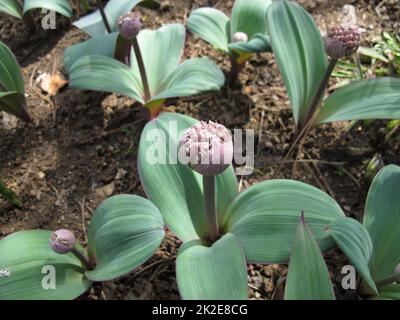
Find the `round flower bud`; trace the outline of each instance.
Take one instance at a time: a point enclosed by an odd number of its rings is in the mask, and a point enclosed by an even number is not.
[[[248,35],[246,33],[242,32],[236,32],[233,37],[233,41],[234,43],[241,42],[248,42]]]
[[[400,262],[395,268],[395,275],[397,282],[399,282],[400,284]]]
[[[69,252],[73,249],[74,246],[76,241],[74,234],[70,231],[66,229],[61,229],[52,233],[50,240],[50,246],[54,252],[61,254],[65,254]]]
[[[120,34],[126,39],[132,39],[136,37],[139,33],[142,27],[142,24],[140,20],[137,15],[133,12],[127,12],[119,17],[118,20],[118,25]]]
[[[356,52],[360,46],[361,38],[360,30],[358,26],[342,26],[344,25],[332,28],[328,33],[327,38],[334,39],[340,42],[344,49],[345,54],[340,57],[348,56]],[[337,47],[336,41],[332,44]],[[328,55],[331,53],[327,51]],[[337,53],[337,51],[333,53]]]
[[[233,143],[231,134],[224,126],[210,121],[208,123],[203,121],[186,130],[181,139],[180,143],[181,151],[183,151],[186,162],[193,170],[203,175],[210,176],[214,176],[223,172],[232,163],[233,155]]]
[[[340,40],[334,38],[330,38],[326,37],[324,40],[325,52],[326,50],[327,55],[333,59],[339,59],[345,56],[346,56],[346,48],[345,48]]]

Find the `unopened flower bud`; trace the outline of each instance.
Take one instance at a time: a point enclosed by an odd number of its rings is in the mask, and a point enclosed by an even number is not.
[[[133,12],[127,12],[119,17],[118,20],[118,25],[120,34],[126,39],[130,40],[131,39],[136,38],[139,33],[142,27],[142,24],[140,20],[137,15]]]
[[[233,155],[233,143],[231,134],[224,126],[210,121],[208,123],[203,121],[188,129],[181,138],[180,145],[185,156],[188,164],[193,170],[203,175],[212,176],[222,173],[232,163]]]
[[[395,268],[395,275],[397,282],[399,282],[400,284],[400,262]]]
[[[248,35],[246,33],[242,32],[236,32],[233,37],[233,41],[234,43],[241,42],[248,42]]]
[[[342,26],[344,25],[332,28],[328,33],[327,37],[325,40],[325,46],[327,54],[331,57],[336,59],[351,55],[357,51],[360,45],[361,40],[361,36],[360,31],[358,26]],[[341,44],[342,48],[338,45]]]
[[[345,56],[346,56],[346,48],[345,48],[340,40],[333,38],[328,38],[328,37],[324,39],[325,52],[326,50],[327,55],[333,59],[339,59]]]
[[[61,229],[52,233],[50,240],[50,246],[54,252],[61,254],[65,254],[71,251],[73,248],[75,244],[76,240],[74,234],[70,231],[65,229]]]

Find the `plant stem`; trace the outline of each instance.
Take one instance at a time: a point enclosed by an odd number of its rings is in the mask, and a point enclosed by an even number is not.
[[[229,76],[229,82],[231,86],[233,86],[238,78],[240,72],[243,66],[243,64],[240,64],[237,62],[238,54],[234,53],[233,52],[230,56],[231,68]]]
[[[277,170],[273,174],[273,176],[280,172],[282,165],[292,154],[298,144],[306,137],[313,127],[319,111],[318,107],[320,107],[322,99],[329,82],[329,80],[338,60],[336,59],[331,59],[327,68],[321,81],[318,89],[310,105],[309,111],[304,119],[300,124],[295,133],[295,139],[286,155],[285,156]]]
[[[377,282],[376,283],[377,288],[381,288],[391,284],[397,282],[397,277],[394,275],[390,277],[379,281]]]
[[[151,99],[150,89],[146,72],[144,63],[139,44],[137,40],[137,37],[136,37],[132,39],[132,43],[136,57],[141,77],[144,89],[145,97],[144,96],[146,102],[147,101]]]
[[[323,98],[324,94],[329,82],[329,80],[336,65],[338,60],[336,59],[331,59],[327,68],[324,74],[317,91],[310,105],[309,109],[305,118],[301,121],[300,126],[300,132],[313,118]]]
[[[96,2],[99,10],[105,27],[107,31],[107,33],[111,33],[112,31],[106,15],[103,4],[101,0],[97,0]]]
[[[95,266],[94,265],[80,250],[75,247],[73,247],[71,251],[85,266],[88,270],[93,270]]]
[[[219,235],[219,230],[217,217],[215,203],[215,176],[207,176],[203,175],[203,186],[204,194],[205,208],[208,227],[209,235],[209,239],[213,242],[217,240]]]

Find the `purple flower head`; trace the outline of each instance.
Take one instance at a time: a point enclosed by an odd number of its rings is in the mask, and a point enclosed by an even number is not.
[[[137,15],[133,12],[127,12],[119,17],[118,20],[118,25],[120,34],[126,39],[130,40],[136,37],[139,33],[142,27],[142,24],[140,20]]]
[[[203,175],[212,176],[222,173],[232,163],[233,155],[233,143],[231,134],[224,126],[210,121],[207,123],[203,121],[186,130],[180,142],[181,148],[183,148],[188,165],[195,171]]]
[[[70,231],[66,229],[60,229],[52,233],[50,240],[50,246],[54,252],[61,254],[65,254],[71,251],[75,244],[76,240],[74,234]]]

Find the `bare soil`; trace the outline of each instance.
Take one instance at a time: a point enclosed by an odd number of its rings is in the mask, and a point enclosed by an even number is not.
[[[69,46],[83,41],[87,36],[72,26],[69,20],[58,16],[56,31],[39,30],[36,34],[29,34],[18,20],[4,16],[0,16],[0,40],[9,45],[22,65],[26,88],[29,111],[35,124],[27,125],[4,114],[0,115],[0,178],[23,200],[22,208],[15,208],[0,199],[0,239],[16,231],[39,228],[53,230],[62,227],[74,230],[82,243],[86,243],[86,232],[94,209],[110,195],[124,193],[144,195],[138,176],[136,158],[139,138],[143,126],[134,103],[123,96],[63,88],[55,98],[49,98],[35,88],[34,82],[39,73],[50,72],[55,68],[62,71],[63,51]],[[400,136],[396,134],[384,144],[385,121],[375,121],[368,126],[356,126],[353,130],[347,131],[348,122],[323,126],[313,131],[306,141],[296,163],[288,161],[278,175],[274,173],[293,141],[294,124],[287,95],[272,54],[262,54],[253,57],[240,77],[240,85],[233,89],[226,87],[216,94],[170,101],[165,110],[187,114],[199,119],[217,121],[231,128],[256,129],[256,172],[240,181],[242,190],[257,182],[273,178],[291,178],[311,184],[325,191],[335,198],[349,216],[361,219],[370,179],[365,178],[366,166],[374,155],[379,155],[382,164],[400,164]],[[174,258],[180,242],[169,232],[156,256],[128,276],[116,281],[96,285],[80,299],[179,299],[175,276]],[[342,1],[324,0],[313,1],[301,0],[301,4],[313,15],[322,31],[341,20],[341,9],[344,4],[353,4],[358,10],[359,24],[366,29],[363,45],[370,46],[377,40],[382,31],[398,32],[400,28],[400,4],[398,0],[384,2],[371,0]],[[201,6],[214,6],[229,14],[233,1],[199,0],[162,0],[160,13],[138,8],[146,27],[155,28],[167,23],[176,22],[184,23],[191,10]],[[252,299],[271,299],[281,275],[285,274],[287,267],[282,265],[248,265],[249,294]],[[229,69],[228,59],[188,32],[184,57],[210,56],[225,70]],[[340,289],[341,269],[347,262],[338,248],[325,254],[333,280],[338,299],[355,299],[357,293]]]

